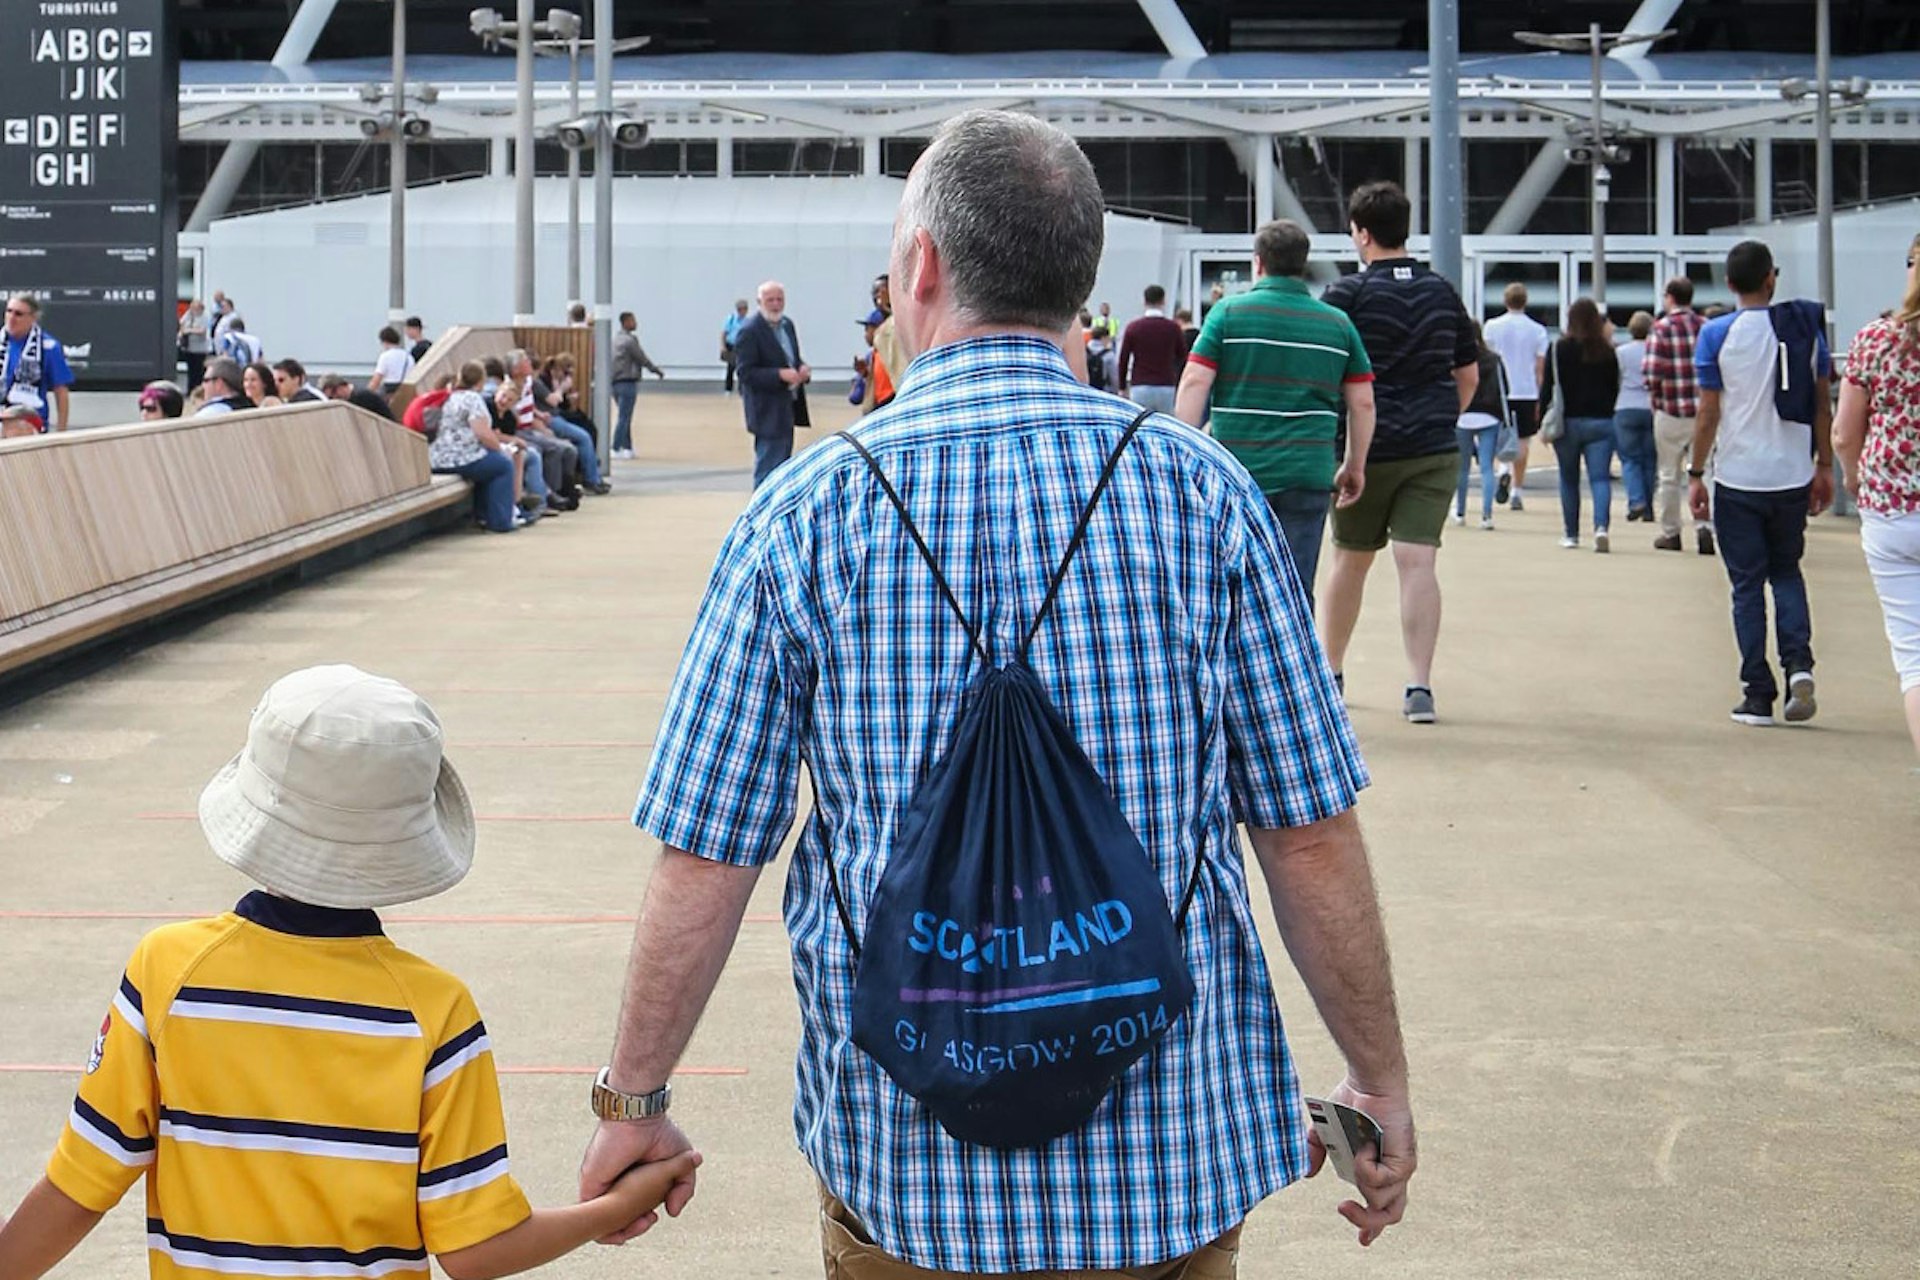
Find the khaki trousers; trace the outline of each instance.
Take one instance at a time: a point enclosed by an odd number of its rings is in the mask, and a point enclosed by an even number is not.
[[[1688,466],[1695,423],[1694,418],[1682,418],[1656,411],[1653,417],[1658,473],[1658,483],[1655,503],[1656,517],[1664,534],[1678,536],[1681,530],[1681,516],[1689,486],[1685,471]],[[1704,468],[1709,471],[1706,481],[1710,492],[1713,484],[1710,463]]]
[[[894,1258],[875,1245],[848,1208],[821,1185],[819,1191],[825,1280],[960,1280],[972,1274],[927,1270]],[[1026,1280],[1234,1280],[1237,1273],[1238,1244],[1242,1228],[1236,1225],[1216,1240],[1183,1257],[1148,1266],[1118,1270],[1093,1270],[1026,1272],[1016,1273]]]

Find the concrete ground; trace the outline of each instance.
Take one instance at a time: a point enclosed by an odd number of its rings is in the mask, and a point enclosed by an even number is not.
[[[1879,619],[1851,522],[1820,520],[1809,542],[1823,709],[1811,727],[1755,731],[1730,724],[1735,662],[1719,561],[1653,552],[1645,526],[1617,523],[1612,557],[1561,551],[1551,489],[1532,489],[1527,513],[1500,513],[1498,531],[1450,530],[1442,565],[1447,615],[1436,682],[1441,723],[1416,729],[1398,717],[1401,667],[1389,567],[1382,565],[1348,670],[1348,695],[1377,784],[1362,801],[1397,962],[1424,1157],[1406,1223],[1364,1254],[1333,1210],[1341,1189],[1326,1179],[1288,1190],[1252,1215],[1241,1274],[1248,1277],[1914,1276],[1920,1269],[1920,884],[1916,787]],[[484,821],[477,869],[455,892],[389,915],[394,936],[470,980],[494,1033],[519,1175],[536,1202],[566,1201],[586,1133],[588,1076],[606,1057],[629,930],[655,850],[624,822],[714,548],[743,500],[749,450],[731,402],[712,392],[663,395],[642,399],[643,463],[620,465],[616,495],[523,535],[447,535],[296,591],[256,599],[0,716],[0,1205],[18,1201],[52,1143],[126,952],[157,921],[224,909],[245,886],[206,852],[190,817],[200,785],[241,743],[249,708],[272,678],[309,662],[348,660],[410,682],[437,706]],[[818,1275],[813,1190],[789,1124],[795,1026],[776,871],[767,876],[677,1088],[676,1113],[709,1158],[691,1212],[623,1252],[590,1250],[551,1268],[561,1277]],[[112,1280],[144,1274],[138,1196],[109,1218],[59,1274]],[[1333,1085],[1338,1062],[1282,952],[1272,947],[1274,973],[1308,1085]]]

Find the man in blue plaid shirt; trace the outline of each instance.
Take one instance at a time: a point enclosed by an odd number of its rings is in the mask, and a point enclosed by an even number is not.
[[[855,960],[833,904],[826,859],[832,857],[859,935],[910,796],[945,750],[969,676],[969,643],[881,490],[853,448],[830,441],[798,457],[757,492],[722,547],[661,727],[634,821],[666,845],[642,906],[608,1087],[641,1112],[658,1103],[727,957],[758,875],[787,839],[803,761],[818,795],[790,868],[785,910],[802,1013],[795,1120],[800,1145],[818,1177],[829,1275],[1098,1274],[1194,1279],[1233,1275],[1241,1224],[1255,1203],[1319,1166],[1256,931],[1236,824],[1245,824],[1286,944],[1349,1068],[1330,1096],[1367,1110],[1384,1124],[1383,1151],[1358,1163],[1362,1199],[1340,1206],[1366,1245],[1402,1216],[1415,1154],[1404,1059],[1382,926],[1353,803],[1368,779],[1283,543],[1258,486],[1228,452],[1170,417],[1152,417],[1124,454],[1029,661],[1156,864],[1171,907],[1204,859],[1182,940],[1198,993],[1191,1008],[1078,1130],[1037,1149],[1002,1151],[958,1142],[848,1039]],[[892,403],[863,421],[858,435],[888,474],[996,664],[1011,660],[1101,469],[1136,410],[1073,380],[1060,344],[1093,283],[1102,248],[1102,197],[1090,165],[1068,135],[1026,116],[974,111],[949,122],[914,168],[903,197],[891,262],[896,325],[911,362]],[[589,1195],[635,1162],[665,1158],[690,1144],[668,1118],[603,1121],[582,1165]],[[667,1202],[676,1214],[694,1194],[689,1180]]]

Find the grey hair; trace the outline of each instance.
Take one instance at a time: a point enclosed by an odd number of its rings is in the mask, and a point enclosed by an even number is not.
[[[8,296],[8,301],[25,305],[36,319],[41,315],[41,304],[37,297],[28,293],[16,293]]]
[[[523,349],[515,348],[509,351],[505,358],[505,367],[509,377],[522,361],[533,363],[530,353]]]
[[[1091,292],[1104,246],[1104,202],[1094,169],[1071,136],[1038,118],[1002,111],[973,110],[954,118],[938,131],[908,180],[900,208],[898,234],[903,252],[916,229],[926,230],[949,273],[955,308],[973,323],[1064,330]]]

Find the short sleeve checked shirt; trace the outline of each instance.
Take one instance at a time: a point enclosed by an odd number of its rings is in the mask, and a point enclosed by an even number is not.
[[[894,513],[852,448],[828,442],[798,457],[757,493],[723,545],[670,698],[634,821],[656,838],[705,858],[751,867],[774,859],[794,818],[799,764],[809,764],[820,795],[792,862],[784,906],[802,1015],[795,1122],[803,1154],[888,1253],[925,1268],[989,1272],[1138,1266],[1188,1253],[1217,1236],[1306,1168],[1297,1084],[1255,926],[1235,821],[1271,828],[1309,824],[1347,810],[1369,779],[1312,631],[1309,609],[1259,486],[1221,446],[1171,418],[1153,417],[1130,445],[1029,661],[1155,861],[1170,905],[1178,901],[1201,843],[1206,867],[1183,934],[1198,996],[1156,1051],[1134,1067],[1083,1129],[1036,1150],[1005,1152],[957,1143],[848,1039],[854,960],[831,901],[824,860],[833,857],[859,934],[913,790],[945,751],[970,676],[969,646]],[[1000,335],[944,345],[913,362],[893,402],[864,421],[859,434],[892,479],[997,664],[1011,660],[1105,460],[1137,409],[1075,382],[1058,349],[1036,339]]]

